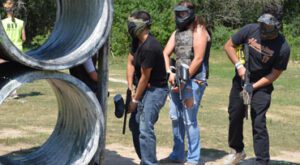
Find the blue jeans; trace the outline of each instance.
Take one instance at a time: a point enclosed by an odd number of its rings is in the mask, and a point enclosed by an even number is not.
[[[136,117],[137,122],[139,123],[140,134],[139,138],[140,144],[141,159],[142,157],[141,164],[144,165],[153,165],[158,164],[157,158],[156,155],[156,137],[154,131],[154,125],[157,121],[159,116],[160,109],[164,106],[166,99],[168,95],[168,88],[161,88],[151,87],[146,90],[142,100],[138,105]]]
[[[194,79],[188,81],[184,88],[182,90],[182,100],[180,100],[178,93],[171,92],[170,97],[171,97],[170,106],[170,117],[172,121],[174,143],[173,150],[169,157],[170,159],[174,160],[185,161],[185,145],[184,143],[185,133],[187,133],[188,145],[188,151],[186,161],[189,163],[193,163],[197,164],[200,159],[200,151],[201,147],[200,138],[200,131],[197,120],[197,115],[201,100],[206,87],[206,83],[202,84],[196,83]],[[191,97],[194,101],[193,106],[189,108],[184,105],[183,101],[187,99],[191,99]]]
[[[132,134],[132,138],[134,146],[136,153],[141,160],[140,144],[139,141],[140,130],[139,132],[139,123],[137,123],[136,118],[137,111],[136,111],[132,113],[131,114],[129,121],[129,127]]]

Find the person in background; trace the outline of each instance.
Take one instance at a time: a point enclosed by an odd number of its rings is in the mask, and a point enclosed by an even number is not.
[[[95,65],[96,64],[97,56],[96,54],[92,59],[92,57],[88,58],[88,60],[82,64],[71,68],[69,70],[71,75],[72,75],[80,80],[86,84],[96,95],[98,87],[97,83],[98,81],[98,76]]]
[[[23,44],[26,40],[25,26],[24,21],[15,17],[14,13],[16,9],[16,5],[14,0],[5,0],[3,4],[6,14],[6,18],[2,20],[2,24],[5,31],[7,35],[13,44],[21,51],[23,51]],[[10,95],[13,98],[19,98],[19,97],[16,90]]]

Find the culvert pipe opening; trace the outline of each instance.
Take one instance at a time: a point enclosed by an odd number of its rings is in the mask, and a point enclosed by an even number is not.
[[[57,70],[66,69],[82,63],[97,52],[103,45],[107,39],[111,28],[113,11],[112,2],[111,0],[57,0],[57,8],[56,19],[53,30],[47,41],[37,49],[24,53],[17,49],[9,39],[6,34],[3,26],[0,26],[0,53],[1,51],[0,57],[20,63],[24,65],[38,69],[47,70]]]
[[[54,92],[58,103],[58,117],[54,130],[45,143],[31,153],[27,153],[15,155],[4,155],[0,156],[0,164],[43,164],[47,165],[68,164],[88,164],[95,154],[98,147],[99,139],[103,136],[104,124],[104,118],[98,100],[90,89],[84,84],[78,80],[66,74],[55,72],[49,72],[26,70],[22,69],[12,74],[6,74],[0,73],[0,111],[1,109],[1,105],[14,90],[28,83],[40,80],[47,80]]]

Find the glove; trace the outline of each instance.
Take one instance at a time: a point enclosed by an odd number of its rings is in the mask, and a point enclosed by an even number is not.
[[[250,84],[245,84],[243,89],[250,94],[254,93],[253,92],[253,84],[249,83]]]
[[[244,105],[249,105],[251,104],[251,100],[253,91],[253,86],[250,82],[250,84],[245,84],[242,91],[240,95],[241,95],[242,99],[243,99]]]

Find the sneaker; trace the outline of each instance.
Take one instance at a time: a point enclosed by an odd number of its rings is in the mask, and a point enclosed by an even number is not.
[[[246,154],[245,153],[243,149],[243,151],[238,153],[233,149],[230,153],[230,154],[226,156],[224,161],[224,165],[235,165],[239,163],[240,161],[245,159],[246,158]]]
[[[158,163],[162,164],[166,164],[173,163],[182,164],[185,162],[182,160],[175,160],[171,159],[168,157],[165,158],[158,161],[160,162]]]
[[[197,165],[198,163],[197,164],[193,163],[189,163],[187,162],[183,164],[186,165]]]
[[[14,99],[18,99],[19,97],[16,91],[16,90],[12,92],[14,93],[11,93],[10,97]]]

